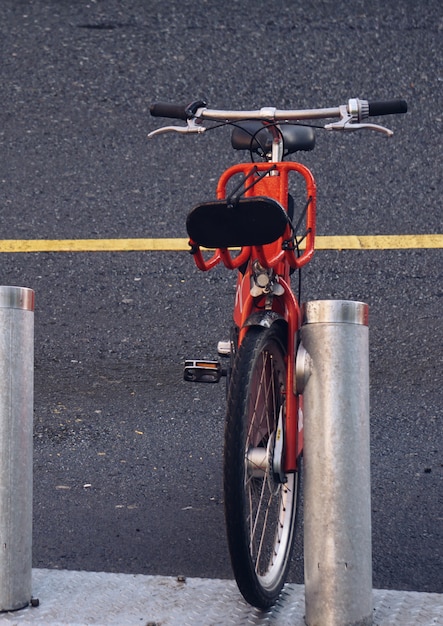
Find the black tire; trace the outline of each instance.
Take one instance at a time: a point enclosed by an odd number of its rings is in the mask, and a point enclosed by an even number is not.
[[[284,394],[286,383],[285,348],[286,342],[285,329],[275,323],[272,328],[250,327],[236,356],[230,382],[225,433],[224,462],[224,489],[225,513],[228,543],[234,575],[241,593],[250,604],[262,609],[268,608],[275,603],[285,582],[290,562],[293,544],[298,495],[298,472],[282,477],[276,465],[275,442],[279,415],[285,408]]]

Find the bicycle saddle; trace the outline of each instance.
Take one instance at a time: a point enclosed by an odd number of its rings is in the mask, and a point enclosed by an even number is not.
[[[265,245],[273,242],[283,235],[289,223],[288,215],[280,203],[273,199],[267,197],[258,196],[249,198],[241,198],[234,201],[227,199],[211,201],[197,205],[189,214],[186,222],[187,232],[194,243],[207,248],[222,248]]]
[[[249,121],[238,123],[231,133],[231,144],[234,149],[239,150],[251,150],[259,154],[270,152],[273,138],[272,133],[263,123],[257,120]],[[306,126],[287,124],[281,124],[280,129],[283,137],[284,147],[284,156],[291,154],[298,151],[309,151],[313,149],[315,145],[315,136],[313,128]]]

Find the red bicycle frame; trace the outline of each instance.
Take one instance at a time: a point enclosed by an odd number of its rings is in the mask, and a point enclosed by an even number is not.
[[[278,201],[287,211],[288,207],[289,173],[295,172],[303,176],[306,188],[307,207],[305,221],[306,238],[303,251],[298,256],[294,240],[294,236],[289,223],[283,235],[274,242],[261,246],[245,246],[234,257],[228,248],[217,248],[209,259],[205,259],[199,246],[191,240],[195,263],[200,270],[207,271],[221,262],[229,269],[237,269],[247,264],[246,272],[238,272],[235,302],[233,315],[234,321],[239,330],[238,342],[240,346],[248,327],[248,321],[254,313],[263,312],[263,299],[251,296],[251,264],[247,262],[257,260],[264,269],[274,269],[279,285],[283,286],[283,294],[272,297],[272,310],[285,320],[288,327],[286,399],[286,439],[285,472],[295,471],[297,467],[297,459],[303,448],[303,427],[302,418],[299,414],[302,409],[302,397],[295,392],[295,360],[297,344],[297,337],[301,324],[300,306],[290,287],[290,269],[298,269],[310,261],[314,252],[316,212],[316,185],[312,174],[308,168],[301,164],[293,162],[279,162],[277,163],[244,163],[235,165],[226,170],[219,179],[217,190],[217,199],[227,198],[227,184],[236,176],[240,174],[249,179],[253,176],[253,182],[244,193],[244,197],[263,196],[270,197]]]

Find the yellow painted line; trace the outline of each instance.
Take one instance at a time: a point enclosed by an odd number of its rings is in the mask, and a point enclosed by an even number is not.
[[[409,234],[407,235],[388,235],[366,236],[317,236],[315,242],[315,246],[317,250],[374,250],[407,249],[443,248],[443,234],[431,234],[417,235]]]
[[[189,251],[188,238],[138,238],[122,239],[82,239],[48,240],[37,239],[33,240],[0,240],[0,253],[76,252],[166,251]],[[371,250],[422,249],[443,248],[443,234],[428,234],[420,235],[406,234],[408,235],[344,236],[316,236],[316,250]]]
[[[139,238],[125,239],[77,239],[55,240],[0,240],[0,252],[96,252],[119,251],[174,251],[189,250],[188,239],[151,239]]]

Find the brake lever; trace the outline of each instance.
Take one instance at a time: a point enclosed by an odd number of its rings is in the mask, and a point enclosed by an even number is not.
[[[171,132],[175,132],[181,134],[201,133],[205,132],[206,128],[202,125],[198,124],[194,118],[187,120],[187,126],[167,126],[156,129],[148,134],[148,138],[151,138],[157,135]]]
[[[384,133],[385,134],[390,137],[393,135],[393,131],[380,125],[369,123],[360,123],[356,122],[357,116],[348,112],[346,105],[339,106],[341,118],[340,121],[328,124],[323,127],[327,130],[333,130],[340,131],[338,130],[350,131],[359,130],[364,128]]]

